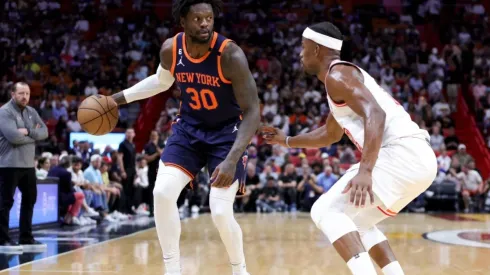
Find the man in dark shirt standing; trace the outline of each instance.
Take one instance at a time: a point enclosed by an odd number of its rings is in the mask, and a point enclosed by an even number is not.
[[[159,133],[155,130],[151,132],[150,141],[146,144],[144,148],[145,158],[148,164],[148,172],[149,188],[145,188],[145,193],[143,197],[145,202],[147,202],[150,208],[149,211],[150,217],[154,217],[153,191],[155,184],[157,173],[158,168],[160,161],[160,157],[163,151],[164,145],[160,140]]]
[[[135,206],[133,202],[134,188],[134,180],[136,173],[136,152],[135,145],[133,142],[135,135],[134,129],[128,128],[126,131],[126,136],[125,140],[121,143],[118,150],[119,154],[119,167],[121,170],[122,183],[126,197],[126,205],[125,214],[133,214],[132,206]]]

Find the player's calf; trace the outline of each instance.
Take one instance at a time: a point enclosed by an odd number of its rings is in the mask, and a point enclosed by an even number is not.
[[[384,275],[405,275],[391,248],[389,244],[385,235],[375,226],[374,226],[367,230],[359,230],[361,239],[365,249],[370,252],[369,254],[376,264],[381,268]]]

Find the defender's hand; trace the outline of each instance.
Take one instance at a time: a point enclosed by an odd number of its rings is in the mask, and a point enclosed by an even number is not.
[[[272,145],[277,144],[278,144],[284,147],[287,147],[286,142],[286,137],[285,133],[281,130],[277,128],[268,126],[262,126],[260,130],[263,136],[267,143]]]
[[[372,174],[365,172],[359,172],[348,184],[345,188],[342,193],[345,194],[350,190],[350,203],[358,207],[360,206],[363,207],[366,205],[366,199],[369,194],[371,203],[374,204],[374,194],[372,190]]]
[[[235,163],[225,160],[216,167],[211,177],[212,187],[222,188],[226,188],[231,186],[232,185],[236,170],[236,163]]]

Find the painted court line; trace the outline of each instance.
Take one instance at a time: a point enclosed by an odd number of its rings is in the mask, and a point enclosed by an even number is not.
[[[119,272],[115,271],[99,271],[81,270],[82,271],[76,270],[71,271],[69,270],[64,271],[62,270],[49,271],[43,270],[19,270],[15,272],[22,273],[47,273],[51,273],[64,274],[62,273],[69,274],[73,273],[82,274],[86,273],[93,274],[100,274],[98,273],[107,274],[115,274]]]
[[[6,269],[0,271],[0,275],[8,271],[15,270],[27,265],[32,264],[43,261],[73,253],[73,252],[83,250],[94,247],[114,241],[123,239],[127,238],[146,232],[154,229],[156,227],[152,227],[152,228],[145,229],[131,234],[107,240],[97,243],[86,246],[69,251],[44,258],[37,260],[36,260],[19,265]],[[30,271],[29,269],[29,272],[41,272],[41,270],[35,271]],[[50,271],[46,270],[42,272],[52,272],[54,271]],[[90,271],[91,273],[95,272],[99,272],[97,271]],[[78,271],[72,271],[75,272],[80,272]],[[20,271],[22,270],[17,270]]]

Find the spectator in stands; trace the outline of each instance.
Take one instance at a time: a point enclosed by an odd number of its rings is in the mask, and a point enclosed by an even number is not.
[[[138,156],[136,160],[136,175],[134,181],[134,191],[133,198],[135,207],[133,210],[136,214],[145,215],[149,215],[148,206],[144,203],[142,203],[143,199],[142,198],[143,194],[149,194],[143,191],[149,187],[148,178],[148,168],[146,160],[143,156]],[[144,201],[148,201],[147,197]]]
[[[147,199],[145,201],[149,206],[149,214],[152,218],[154,213],[153,202],[153,194],[152,194],[155,184],[158,169],[160,161],[160,157],[163,152],[164,144],[161,142],[158,131],[153,130],[150,135],[150,141],[145,145],[144,150],[145,158],[148,164],[148,180],[149,186],[144,190],[148,191],[142,196]]]
[[[436,77],[436,79],[429,84],[428,89],[429,100],[432,104],[437,102],[441,100],[443,96],[442,93],[443,84],[441,79],[440,77]]]
[[[93,155],[90,159],[90,165],[84,172],[84,176],[87,181],[91,184],[96,186],[94,188],[98,189],[102,192],[94,194],[94,205],[99,206],[95,209],[100,213],[103,218],[109,222],[115,222],[117,221],[116,217],[111,217],[113,216],[108,214],[108,210],[109,210],[107,202],[107,197],[104,191],[103,185],[103,181],[101,173],[99,169],[101,165],[102,159],[99,155]]]
[[[312,172],[312,170],[309,165],[303,163],[302,170],[302,177],[300,177],[297,189],[302,194],[301,203],[301,210],[309,212],[311,208],[314,203],[320,196],[323,192],[323,188],[317,184],[316,176]]]
[[[70,119],[67,121],[66,125],[69,132],[80,132],[82,129],[80,124],[77,119],[75,111],[70,113]]]
[[[60,160],[59,165],[51,168],[48,174],[49,177],[55,177],[59,179],[59,184],[58,182],[59,190],[60,204],[64,206],[67,210],[67,211],[64,217],[64,223],[67,224],[81,225],[78,215],[82,206],[83,202],[85,198],[83,192],[78,192],[74,189],[71,178],[71,173],[67,170],[71,165],[70,156],[65,156]]]
[[[36,171],[36,175],[37,179],[45,179],[47,176],[50,169],[50,163],[46,157],[41,157],[38,161],[38,163]]]
[[[89,82],[88,80],[88,85],[85,87],[84,92],[85,96],[97,95],[98,94],[98,90],[96,86],[95,87],[94,82],[95,81],[91,80]]]
[[[339,146],[339,152],[338,152],[340,163],[345,164],[353,164],[357,162],[354,151],[353,150],[350,146]]]
[[[440,155],[437,158],[437,159],[439,166],[439,170],[443,171],[446,175],[448,173],[451,166],[451,158],[447,155],[447,151],[444,146],[442,146],[440,151]]]
[[[271,212],[282,211],[285,205],[281,198],[281,194],[280,190],[277,186],[277,183],[275,178],[269,175],[266,180],[266,185],[260,190],[260,194],[256,202],[257,208],[257,212]]]
[[[432,128],[432,132],[430,138],[430,142],[431,146],[434,151],[441,151],[444,145],[444,137],[442,136],[440,132],[440,128],[438,125],[434,125]]]
[[[278,186],[282,191],[284,200],[287,207],[290,212],[296,212],[297,208],[297,180],[298,176],[297,176],[295,168],[293,164],[289,163],[290,164],[286,164],[283,174],[279,177]]]
[[[281,167],[283,166],[285,162],[285,157],[284,159],[285,154],[280,147],[281,146],[273,146],[272,149],[272,156],[268,158],[268,161],[273,161],[276,166]],[[273,170],[277,171],[276,169]]]
[[[458,179],[461,186],[461,193],[463,197],[464,205],[465,209],[464,210],[465,213],[468,213],[470,209],[470,205],[475,197],[484,194],[486,185],[484,183],[481,177],[478,172],[474,170],[470,170],[470,168],[467,164],[462,166],[462,170],[457,176]],[[483,201],[478,200],[481,204]],[[481,205],[478,206],[481,207]]]
[[[129,217],[117,211],[120,207],[121,199],[120,199],[123,195],[122,185],[118,184],[112,183],[109,178],[109,164],[104,158],[99,169],[101,173],[103,181],[103,188],[107,197],[109,211],[115,215],[117,219],[122,220],[127,220]]]
[[[476,104],[479,104],[481,98],[483,98],[486,94],[487,87],[484,85],[483,80],[482,78],[478,78],[477,83],[478,84],[474,85],[473,84],[472,91],[475,101]]]
[[[257,173],[257,169],[253,163],[247,163],[247,174],[245,182],[246,190],[245,194],[240,198],[237,199],[238,203],[238,207],[239,211],[255,211],[256,207],[255,203],[258,197],[260,190],[260,186],[261,186],[259,177]]]
[[[466,145],[462,144],[459,144],[458,147],[458,151],[452,156],[454,162],[454,159],[457,159],[459,164],[461,167],[465,166],[471,161],[473,161],[473,157],[466,152]]]
[[[118,167],[121,171],[122,183],[126,197],[126,205],[125,214],[129,214],[133,213],[133,207],[138,207],[134,203],[133,198],[134,190],[134,179],[136,175],[136,150],[135,145],[133,142],[135,135],[134,129],[128,128],[125,133],[125,139],[119,146],[118,153],[119,151],[118,159],[119,163],[119,167]]]
[[[56,104],[52,111],[53,111],[53,118],[57,120],[59,120],[62,116],[67,122],[68,118],[68,113],[66,107],[58,100],[57,99]]]
[[[324,171],[324,172],[317,176],[317,185],[323,188],[323,193],[327,192],[335,183],[339,178],[339,177],[333,174],[332,171],[332,167],[328,166],[325,166]]]
[[[454,127],[450,127],[448,130],[448,133],[444,141],[446,149],[449,150],[458,150],[459,140],[455,134]],[[465,147],[464,144],[463,146]]]
[[[273,171],[273,168],[271,164],[266,164],[262,172],[259,177],[260,181],[264,186],[267,182],[267,180],[269,177],[273,177],[276,181],[278,179],[278,175],[277,173]]]
[[[94,185],[90,184],[85,178],[82,169],[82,160],[74,155],[72,158],[72,166],[67,169],[71,174],[71,178],[74,189],[78,192],[83,192],[85,198],[82,205],[83,214],[79,217],[80,225],[90,224],[94,224],[95,220],[93,220],[89,217],[98,217],[100,214],[88,205],[92,205],[94,193],[100,194],[102,192]],[[95,209],[101,207],[101,205],[94,205]]]

